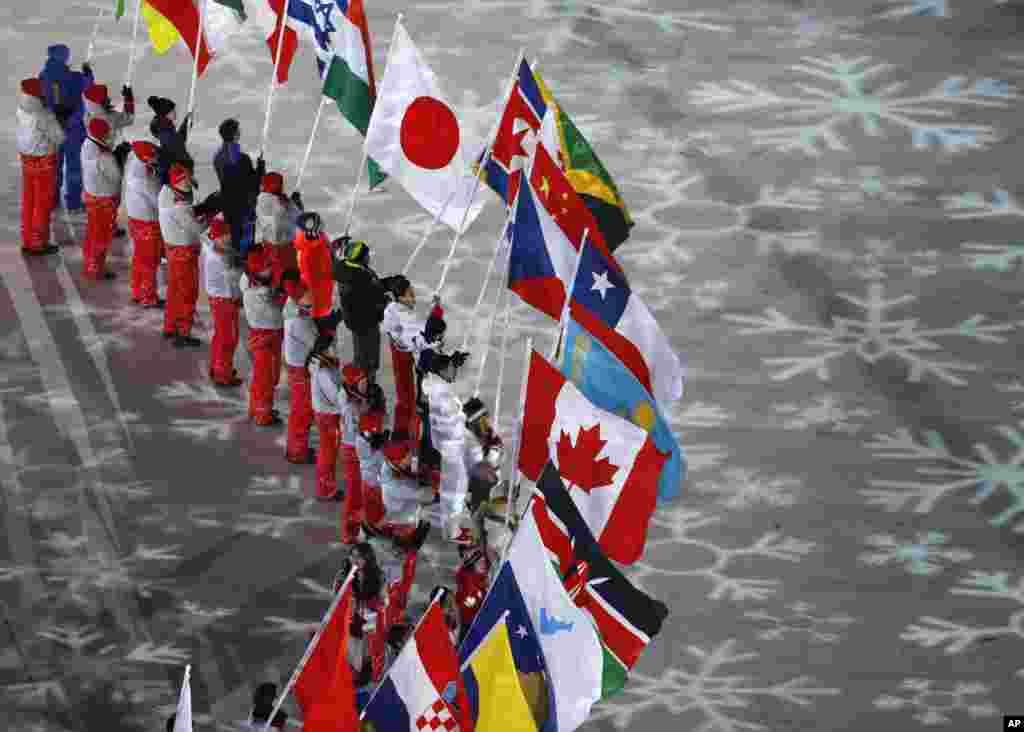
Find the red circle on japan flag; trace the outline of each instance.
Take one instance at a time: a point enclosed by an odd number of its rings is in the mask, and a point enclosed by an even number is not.
[[[458,122],[453,112],[442,102],[435,98],[422,96],[415,99],[408,107],[403,117],[400,130],[400,141],[403,152],[408,160],[418,167],[434,170],[446,167],[454,157],[459,148],[460,138]]]

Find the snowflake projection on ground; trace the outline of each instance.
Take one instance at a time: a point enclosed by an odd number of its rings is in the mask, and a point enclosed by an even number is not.
[[[1012,383],[996,385],[996,388],[999,392],[1018,395],[1024,392],[1024,382],[1018,380]],[[1010,406],[1013,411],[1017,411],[1024,410],[1024,400],[1013,402]],[[1018,397],[1011,397],[1015,399]]]
[[[692,484],[693,490],[698,494],[717,497],[716,504],[731,510],[747,509],[760,505],[775,507],[783,507],[795,505],[797,498],[796,494],[802,487],[802,481],[793,476],[781,476],[769,478],[761,476],[756,471],[742,468],[729,468],[723,471],[719,479],[698,481]]]
[[[1009,574],[1005,572],[986,572],[972,571],[969,577],[961,579],[959,586],[950,591],[952,595],[982,598],[994,601],[1002,601],[1015,604],[1016,610],[1008,615],[1005,624],[996,626],[970,626],[931,616],[920,617],[918,623],[910,624],[900,638],[927,648],[944,647],[947,654],[959,654],[978,643],[994,640],[1000,637],[1010,636],[1024,640],[1024,577],[1020,578],[1015,585],[1011,587]],[[1024,678],[1024,667],[1015,672],[1018,677]]]
[[[884,136],[887,126],[909,131],[915,148],[927,148],[934,143],[948,151],[970,148],[983,148],[998,141],[996,130],[990,126],[953,122],[957,108],[1005,108],[1016,95],[992,79],[982,79],[966,87],[964,77],[950,77],[928,92],[916,95],[905,94],[906,81],[895,81],[870,91],[865,86],[877,77],[890,75],[895,67],[886,63],[872,63],[871,57],[849,58],[833,55],[826,58],[802,57],[802,63],[791,66],[790,70],[814,79],[818,85],[797,82],[795,95],[787,96],[745,81],[703,82],[691,95],[694,106],[705,108],[716,115],[772,111],[799,123],[767,129],[752,129],[754,145],[774,148],[781,152],[800,151],[813,157],[820,154],[819,145],[833,151],[848,151],[849,136],[842,131],[849,123],[858,122],[865,135],[876,137]]]
[[[808,337],[807,345],[824,349],[814,355],[764,358],[764,363],[783,368],[772,376],[772,381],[784,381],[807,372],[814,372],[819,379],[826,381],[830,378],[829,363],[840,357],[852,353],[868,364],[873,364],[886,357],[895,357],[904,361],[909,368],[907,380],[918,383],[927,374],[954,386],[963,386],[967,383],[955,372],[980,370],[978,366],[966,362],[933,360],[929,355],[943,348],[933,339],[959,337],[983,343],[1005,343],[1007,339],[1000,334],[1015,329],[1015,323],[986,324],[984,315],[976,315],[952,327],[940,328],[921,328],[917,318],[889,320],[886,312],[917,300],[912,294],[886,299],[884,284],[871,281],[863,298],[845,293],[836,293],[838,297],[863,311],[862,317],[834,317],[831,327],[798,323],[774,308],[765,308],[766,316],[724,315],[726,320],[747,327],[738,331],[739,335],[796,334]]]
[[[727,445],[717,444],[692,443],[686,442],[685,451],[687,462],[687,474],[689,475],[719,467],[728,459],[731,453]]]
[[[831,204],[858,206],[873,202],[881,202],[902,205],[908,205],[921,201],[921,195],[916,192],[927,185],[927,179],[921,176],[901,176],[889,177],[882,168],[875,166],[857,166],[854,171],[854,177],[842,177],[831,175],[820,175],[815,177],[814,184],[828,195]]]
[[[1016,270],[1024,261],[1024,241],[1015,240],[1005,244],[992,244],[973,242],[964,243],[961,247],[969,252],[963,255],[973,269],[983,271],[1012,272]]]
[[[629,682],[620,693],[593,708],[590,720],[611,722],[617,729],[634,728],[635,717],[662,707],[675,716],[687,715],[697,726],[686,726],[694,732],[737,732],[741,730],[766,730],[766,725],[733,716],[737,711],[759,705],[762,699],[789,703],[806,709],[813,706],[819,698],[837,696],[841,690],[821,686],[812,678],[803,676],[773,683],[760,682],[753,672],[745,675],[734,670],[733,666],[760,659],[758,652],[737,652],[735,640],[727,640],[708,650],[692,645],[685,650],[691,661],[686,668],[670,668],[659,678],[631,672]]]
[[[994,430],[1012,446],[1012,453],[1001,459],[992,447],[985,443],[974,444],[975,457],[961,457],[953,454],[940,433],[931,430],[924,433],[924,441],[918,441],[906,427],[894,433],[881,435],[864,446],[881,458],[922,462],[914,469],[921,480],[872,479],[868,482],[876,488],[859,491],[870,505],[878,506],[888,511],[913,510],[917,513],[930,513],[938,501],[959,490],[972,489],[976,492],[970,500],[970,505],[978,505],[995,494],[1002,487],[1011,504],[989,520],[992,526],[1001,527],[1013,524],[1019,514],[1024,513],[1024,434],[1014,427],[1000,426]],[[1014,526],[1015,533],[1024,533],[1024,522]]]
[[[950,724],[956,714],[964,714],[972,720],[996,716],[999,710],[989,699],[991,689],[987,684],[975,682],[942,682],[921,678],[907,678],[900,685],[900,695],[888,694],[876,698],[873,703],[875,708],[886,711],[912,710],[914,719],[927,726]]]
[[[782,429],[803,431],[810,429],[853,435],[863,430],[866,421],[877,416],[878,412],[864,407],[855,406],[849,403],[840,395],[833,393],[825,393],[814,398],[809,404],[789,402],[772,404],[773,411],[783,419],[781,425]]]
[[[155,397],[170,407],[180,407],[186,404],[191,407],[213,407],[217,412],[206,418],[184,417],[172,417],[169,421],[170,429],[174,432],[188,436],[201,441],[211,440],[226,441],[235,438],[238,429],[249,423],[248,406],[242,398],[231,398],[208,382],[192,383],[179,381],[160,387]]]
[[[762,628],[757,635],[762,640],[781,640],[793,637],[802,637],[813,643],[833,644],[841,639],[843,631],[857,621],[852,616],[842,613],[827,615],[814,614],[815,606],[805,602],[797,602],[786,606],[783,612],[777,615],[764,611],[750,611],[744,613],[744,617]]]
[[[88,604],[88,598],[100,590],[112,590],[148,592],[162,584],[163,580],[143,576],[146,563],[179,561],[182,557],[175,551],[177,547],[150,547],[139,544],[132,554],[122,557],[107,556],[88,551],[89,539],[84,535],[75,537],[59,532],[44,544],[59,554],[51,562],[46,578],[47,582],[63,586],[71,598],[77,602]]]
[[[906,541],[887,534],[870,535],[863,542],[873,550],[859,554],[858,560],[869,566],[885,566],[893,564],[902,565],[905,570],[911,574],[919,576],[931,576],[941,573],[947,564],[959,564],[973,559],[973,552],[949,546],[950,537],[946,534],[938,531],[926,531],[918,534],[914,540]]]
[[[652,519],[644,560],[636,562],[629,569],[630,578],[638,585],[644,586],[648,577],[672,577],[674,582],[682,578],[701,578],[711,583],[707,597],[712,600],[731,600],[736,602],[763,600],[776,592],[780,583],[778,579],[736,577],[730,573],[731,565],[740,560],[760,559],[799,562],[814,549],[814,543],[769,532],[746,546],[728,547],[692,535],[695,531],[721,523],[720,519],[678,506],[659,510]],[[690,569],[677,568],[679,555],[700,556],[701,552],[709,556],[704,566]],[[654,587],[647,590],[656,594]]]
[[[970,191],[941,197],[940,201],[950,220],[966,220],[1017,217],[1024,217],[1024,209],[1006,189],[996,188],[989,194],[974,191]]]
[[[866,239],[860,248],[846,243],[839,249],[829,248],[819,228],[780,233],[772,232],[756,232],[759,254],[775,254],[780,252],[789,255],[812,254],[817,257],[842,266],[841,275],[851,274],[866,280],[882,281],[891,278],[893,274],[921,278],[935,275],[942,271],[961,265],[962,261],[934,249],[921,249],[905,251],[895,247],[892,241],[873,238]]]

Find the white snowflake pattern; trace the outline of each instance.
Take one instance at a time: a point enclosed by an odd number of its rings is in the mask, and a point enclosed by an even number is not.
[[[675,578],[702,578],[712,584],[707,597],[712,600],[732,600],[738,602],[753,600],[763,600],[775,593],[780,583],[778,579],[735,577],[729,573],[730,565],[741,559],[769,559],[798,563],[814,549],[814,543],[780,535],[776,532],[769,532],[747,546],[730,548],[691,535],[694,531],[720,523],[720,519],[680,507],[660,509],[651,520],[651,533],[646,545],[644,559],[633,564],[629,570],[630,578],[641,587],[648,576],[665,576]],[[680,569],[673,566],[675,562],[658,563],[659,547],[671,547],[671,556],[678,556],[680,551],[692,553],[696,550],[704,550],[713,558],[706,566],[692,569]]]
[[[68,698],[62,682],[58,680],[45,680],[43,681],[22,683],[10,685],[3,687],[5,693],[15,698],[19,704],[29,706],[41,705],[45,706],[50,704],[52,699],[61,704],[67,704]]]
[[[883,136],[885,125],[909,131],[915,148],[926,148],[934,142],[949,152],[964,148],[983,148],[999,140],[992,126],[948,122],[957,107],[1005,108],[1013,93],[996,93],[985,79],[966,89],[964,77],[948,78],[927,93],[916,95],[905,94],[906,81],[891,82],[871,91],[865,90],[866,83],[878,77],[891,74],[893,66],[886,63],[871,63],[871,57],[849,58],[833,55],[826,58],[802,57],[802,62],[789,69],[815,79],[819,84],[796,83],[797,94],[786,96],[745,81],[703,82],[691,95],[694,104],[718,115],[775,110],[781,115],[803,123],[751,131],[755,145],[772,147],[782,152],[800,151],[812,156],[819,155],[819,143],[829,150],[848,151],[847,138],[840,128],[856,120],[867,136]]]
[[[954,564],[969,561],[975,556],[970,551],[948,546],[949,536],[943,532],[930,531],[917,534],[916,540],[908,541],[902,540],[887,534],[869,535],[863,542],[874,550],[862,553],[858,557],[859,561],[869,566],[882,566],[892,564],[902,564],[905,570],[914,575],[929,576],[941,573],[946,563]]]
[[[307,639],[318,630],[320,624],[320,620],[308,621],[298,621],[293,618],[289,618],[278,616],[265,616],[264,620],[267,627],[258,632],[263,634],[278,635],[299,636]]]
[[[68,626],[52,626],[37,632],[37,636],[54,642],[71,649],[74,653],[81,653],[86,647],[103,638],[104,634],[92,626]]]
[[[778,507],[793,506],[797,499],[795,494],[802,486],[802,482],[794,476],[782,476],[771,478],[763,478],[755,471],[742,468],[730,468],[723,471],[720,479],[699,481],[692,486],[697,493],[719,497],[717,503],[730,510],[748,509],[759,504]]]
[[[158,645],[152,642],[146,642],[134,648],[123,661],[141,663],[176,666],[185,664],[189,658],[189,652],[170,644],[164,644]]]
[[[913,506],[915,513],[929,513],[938,501],[959,490],[973,488],[976,492],[970,503],[975,506],[991,497],[998,488],[1003,488],[1011,504],[990,520],[992,526],[999,527],[1011,524],[1024,509],[1024,434],[1011,426],[1000,426],[995,430],[1015,449],[1008,458],[1000,459],[987,443],[974,444],[975,457],[961,457],[954,455],[938,432],[928,431],[924,433],[924,442],[917,440],[905,427],[892,434],[881,435],[865,446],[880,457],[899,460],[924,462],[914,470],[923,480],[905,480],[871,479],[870,484],[879,488],[860,490],[868,503],[894,512]],[[1024,533],[1024,524],[1016,524],[1015,533]]]
[[[989,196],[978,192],[966,192],[942,197],[941,201],[949,219],[956,220],[983,219],[1013,217],[1024,216],[1024,209],[1006,189],[995,189]]]
[[[693,661],[693,670],[686,668],[669,668],[659,678],[631,672],[629,684],[618,694],[607,701],[595,705],[589,719],[593,721],[609,720],[618,729],[633,728],[635,717],[658,708],[664,708],[674,716],[689,715],[697,726],[686,726],[694,732],[732,732],[768,729],[764,724],[732,717],[736,710],[747,709],[766,698],[806,708],[812,706],[818,698],[836,696],[841,690],[818,685],[813,678],[803,676],[773,683],[759,683],[754,677],[733,672],[729,666],[760,658],[757,652],[737,653],[735,640],[727,640],[709,651],[695,646],[685,649]]]
[[[953,385],[962,386],[967,383],[955,372],[979,370],[976,365],[962,362],[932,360],[928,355],[942,348],[934,338],[959,337],[985,343],[1005,343],[1007,339],[1000,334],[1015,329],[1016,323],[986,324],[984,315],[976,315],[952,327],[940,328],[921,328],[917,318],[894,320],[887,319],[886,311],[916,301],[916,296],[906,295],[889,299],[884,296],[884,286],[877,282],[870,282],[865,299],[846,293],[836,293],[838,297],[863,311],[862,317],[834,317],[831,326],[809,325],[797,322],[774,308],[766,308],[767,316],[725,315],[726,320],[747,327],[738,331],[740,335],[774,334],[799,334],[809,337],[808,345],[825,349],[812,356],[775,357],[763,359],[766,364],[785,367],[771,377],[775,381],[783,381],[812,370],[820,380],[829,380],[829,362],[851,352],[870,365],[890,356],[903,360],[909,366],[908,381],[919,382],[926,373]]]
[[[1009,614],[1005,623],[997,626],[970,626],[931,616],[920,617],[918,623],[910,624],[901,635],[901,639],[928,648],[945,646],[946,654],[959,654],[977,643],[1008,636],[1024,641],[1024,576],[1011,588],[1008,572],[986,572],[972,571],[969,577],[961,579],[959,585],[951,590],[952,595],[984,598],[995,601],[1005,601],[1015,604],[1016,610]],[[1024,678],[1024,667],[1015,672],[1018,677]]]
[[[733,421],[734,415],[718,405],[700,401],[688,402],[681,400],[671,406],[669,419],[676,428],[702,429],[722,427]]]
[[[965,713],[971,720],[996,716],[999,709],[988,699],[991,689],[987,684],[976,682],[942,682],[921,678],[907,678],[901,683],[899,695],[887,694],[876,698],[873,703],[875,708],[886,711],[912,710],[914,719],[927,726],[949,724],[956,713]]]
[[[849,406],[843,402],[842,397],[832,393],[818,395],[809,405],[794,403],[778,403],[773,405],[774,412],[784,418],[781,424],[783,429],[804,431],[810,429],[831,431],[852,435],[863,430],[863,421],[876,416],[877,412],[863,407]]]
[[[305,515],[291,516],[254,513],[245,513],[238,521],[235,526],[235,530],[279,539],[284,537],[295,529],[295,527],[306,525],[321,526],[335,526],[337,521],[332,521],[320,516],[311,516]]]
[[[831,644],[840,641],[842,632],[857,620],[851,616],[844,613],[828,615],[815,615],[815,605],[804,602],[797,602],[786,606],[785,611],[776,615],[763,611],[749,611],[744,613],[744,617],[763,628],[758,633],[758,638],[769,641],[786,639],[792,636],[805,636],[810,642]]]
[[[1014,241],[1000,245],[972,242],[963,243],[962,248],[968,250],[964,257],[973,269],[984,271],[1010,272],[1024,262],[1024,241]]]

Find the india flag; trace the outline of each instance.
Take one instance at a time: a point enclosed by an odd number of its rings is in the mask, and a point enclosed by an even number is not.
[[[337,0],[323,8],[318,5],[316,38],[318,64],[323,82],[323,94],[335,101],[341,113],[361,134],[366,135],[376,96],[376,85],[373,72],[371,42],[362,0]],[[369,181],[371,189],[386,178],[373,160],[368,160]]]

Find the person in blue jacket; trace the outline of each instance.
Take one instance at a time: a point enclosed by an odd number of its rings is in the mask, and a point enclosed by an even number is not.
[[[93,71],[87,62],[82,65],[82,71],[72,71],[68,65],[70,50],[67,45],[57,44],[47,48],[48,58],[39,76],[44,85],[46,106],[55,113],[65,128],[65,143],[60,147],[57,180],[58,197],[63,181],[65,194],[64,200],[65,208],[71,211],[83,211],[82,194],[82,181],[81,150],[86,138],[82,92],[94,82]]]

